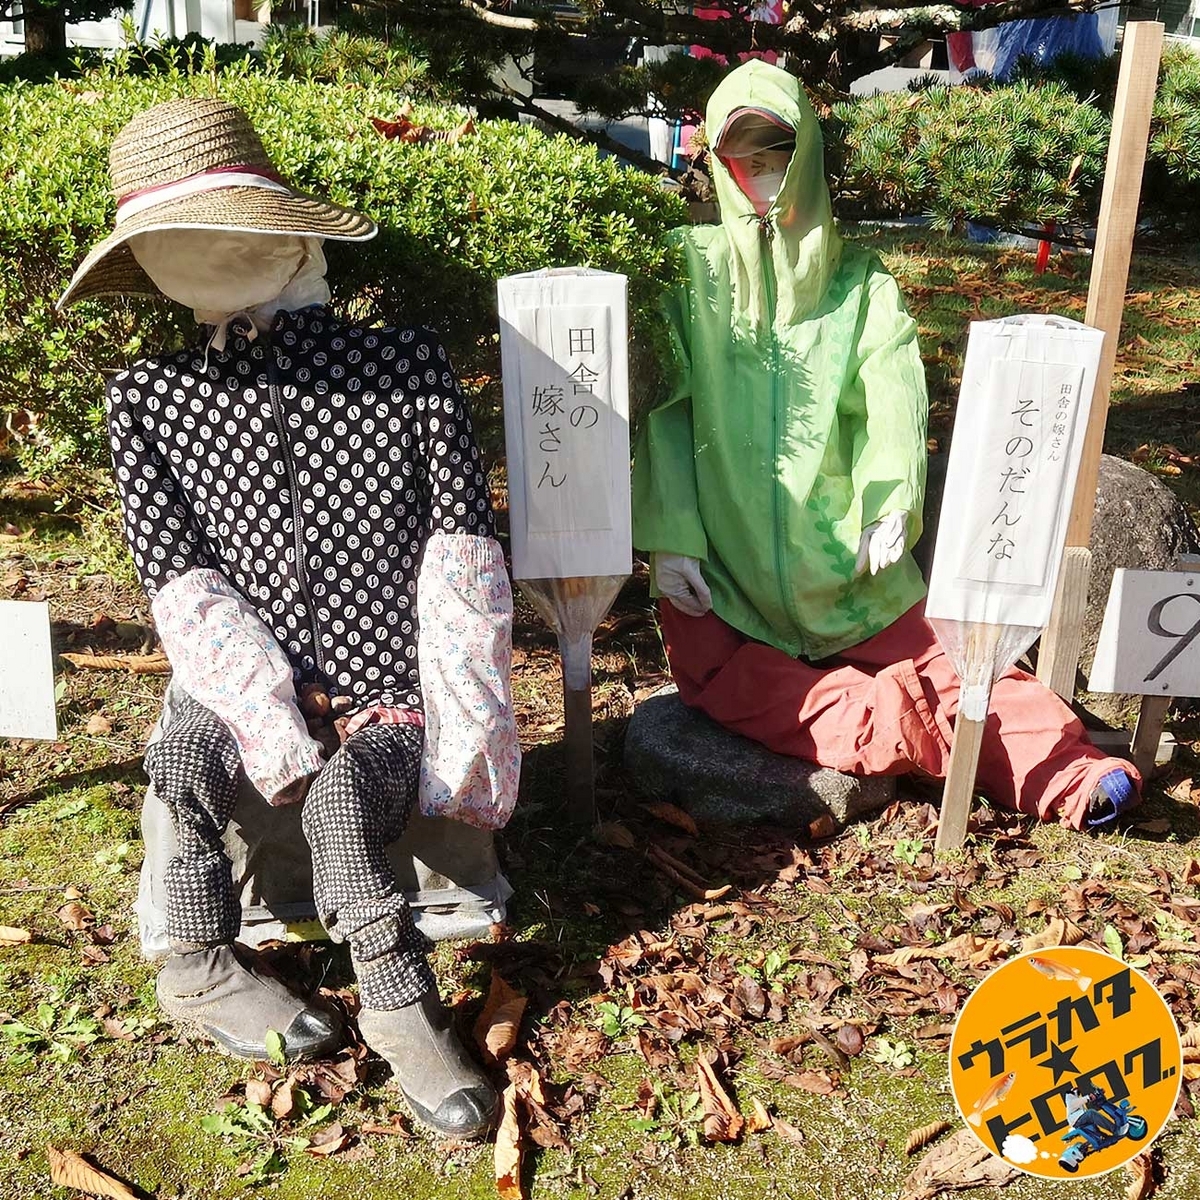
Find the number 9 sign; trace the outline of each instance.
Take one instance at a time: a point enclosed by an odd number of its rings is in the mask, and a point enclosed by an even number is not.
[[[1192,697],[1200,695],[1200,571],[1190,572],[1140,571],[1119,569],[1115,572],[1089,683],[1090,691]]]

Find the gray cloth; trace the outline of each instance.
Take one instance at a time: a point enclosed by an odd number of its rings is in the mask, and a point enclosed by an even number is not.
[[[491,833],[442,818],[426,818],[415,812],[403,836],[388,847],[388,857],[412,909],[417,929],[432,940],[482,935],[505,915],[505,903],[512,890],[499,869]],[[233,866],[233,880],[241,905],[240,941],[252,947],[273,939],[322,936],[313,895],[311,854],[301,828],[301,807],[272,808],[243,780],[235,809],[224,835],[225,850]],[[143,954],[150,959],[165,956],[169,950],[166,928],[166,880],[169,863],[178,851],[169,813],[150,788],[143,805],[142,824],[145,853],[136,908]],[[170,687],[164,702],[164,721],[170,721],[174,696]],[[162,736],[163,720],[150,741],[152,745]]]

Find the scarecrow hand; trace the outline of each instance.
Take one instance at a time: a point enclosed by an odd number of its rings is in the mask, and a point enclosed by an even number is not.
[[[656,553],[652,557],[652,571],[656,588],[664,596],[680,611],[692,617],[701,617],[713,607],[711,593],[702,576],[698,559],[677,555]]]
[[[869,565],[871,575],[875,575],[885,568],[899,561],[906,548],[908,515],[907,511],[897,511],[863,529],[855,569],[855,575],[862,574],[865,568]]]

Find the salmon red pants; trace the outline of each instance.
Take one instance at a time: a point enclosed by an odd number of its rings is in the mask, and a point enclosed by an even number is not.
[[[725,726],[775,751],[847,773],[862,775],[924,774],[940,779],[946,776],[960,681],[924,616],[923,601],[876,636],[816,666],[743,636],[710,611],[699,619],[685,615],[665,599],[660,602],[660,618],[670,666],[682,700]],[[1111,769],[1125,770],[1140,791],[1141,777],[1131,763],[1102,754],[1091,744],[1080,721],[1056,694],[1027,673],[1012,667],[994,684],[976,777],[980,788],[999,805],[1082,829],[1090,796],[1099,778]]]

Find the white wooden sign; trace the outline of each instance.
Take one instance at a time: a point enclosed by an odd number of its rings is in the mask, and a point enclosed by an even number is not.
[[[1089,682],[1091,691],[1181,697],[1200,697],[1200,572],[1145,571],[1118,569],[1114,575]]]
[[[930,618],[1040,628],[1049,620],[1103,339],[1102,332],[1062,317],[1021,316],[971,324],[926,609]]]
[[[507,276],[498,285],[513,574],[516,580],[629,574],[633,563],[630,513],[626,277],[577,267]]]
[[[0,645],[3,649],[3,657],[0,661],[0,737],[58,740],[48,604],[20,601],[0,601]]]

